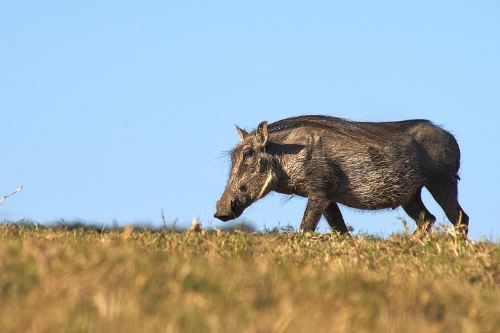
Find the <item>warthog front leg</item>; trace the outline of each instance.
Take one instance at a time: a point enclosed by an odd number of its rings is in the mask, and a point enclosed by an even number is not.
[[[332,231],[337,232],[341,234],[349,235],[349,231],[346,225],[340,210],[336,202],[330,202],[323,213],[328,223],[332,230]]]
[[[328,204],[328,200],[323,198],[319,198],[309,197],[307,205],[300,227],[300,232],[314,232],[324,211]]]

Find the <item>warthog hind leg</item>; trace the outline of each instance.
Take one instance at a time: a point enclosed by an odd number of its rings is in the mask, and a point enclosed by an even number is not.
[[[445,182],[445,181],[431,183],[427,187],[434,198],[444,211],[448,218],[455,228],[458,233],[466,237],[468,232],[469,217],[462,209],[457,199],[458,193],[456,181]]]
[[[403,208],[408,215],[413,219],[414,219],[417,225],[417,229],[415,230],[415,234],[429,233],[436,219],[427,209],[423,203],[421,197],[421,189],[419,189],[408,202],[402,205]]]

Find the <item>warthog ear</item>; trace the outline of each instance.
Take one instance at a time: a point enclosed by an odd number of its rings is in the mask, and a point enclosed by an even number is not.
[[[268,142],[269,133],[268,130],[268,125],[267,121],[264,121],[259,124],[256,132],[257,138],[260,144],[261,144],[264,146],[266,146]]]
[[[240,137],[241,141],[243,141],[247,136],[248,138],[249,133],[243,129],[239,128],[241,127],[236,126],[236,129]]]

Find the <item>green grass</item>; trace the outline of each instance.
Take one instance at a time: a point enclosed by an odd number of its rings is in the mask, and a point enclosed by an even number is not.
[[[330,234],[219,232],[181,232],[124,229],[102,230],[82,227],[70,228],[59,227],[45,228],[23,225],[0,225],[0,331],[67,332],[305,332],[316,331],[354,332],[494,332],[500,329],[500,244],[490,242],[464,242],[441,232],[424,239],[417,239],[407,235],[397,235],[384,240],[367,237],[345,238]]]

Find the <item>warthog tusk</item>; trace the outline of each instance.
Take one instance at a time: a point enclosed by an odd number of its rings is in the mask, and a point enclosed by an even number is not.
[[[269,171],[265,182],[257,198],[258,199],[260,199],[268,189],[272,180],[273,177],[271,171]]]

